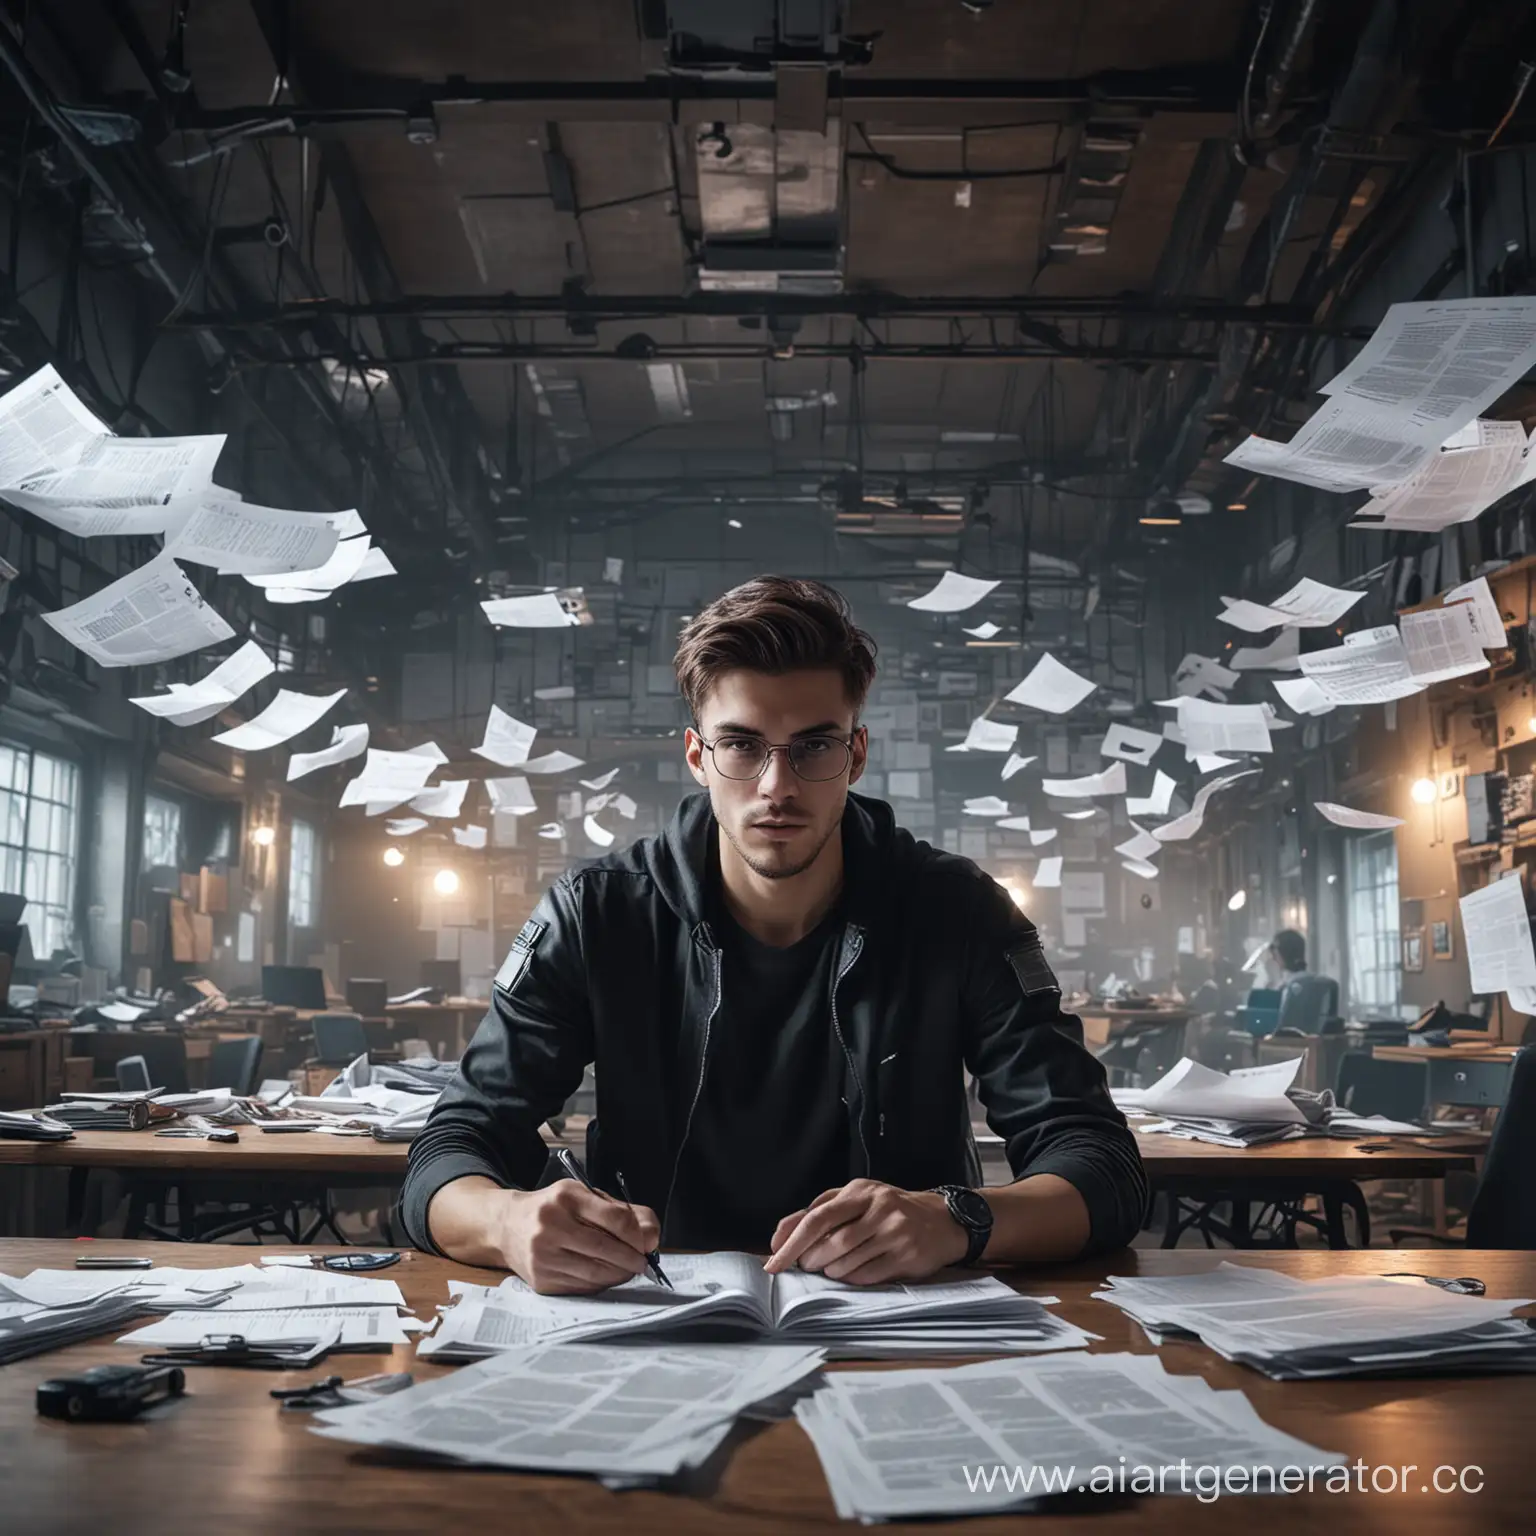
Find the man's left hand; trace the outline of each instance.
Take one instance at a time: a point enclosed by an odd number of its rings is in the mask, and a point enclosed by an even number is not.
[[[871,1180],[861,1179],[819,1195],[809,1206],[781,1219],[771,1239],[771,1256],[763,1266],[768,1274],[781,1272],[798,1263],[800,1268],[854,1284],[868,1285],[924,1278],[963,1259],[969,1245],[967,1232],[952,1218],[942,1195],[931,1192],[911,1192]]]

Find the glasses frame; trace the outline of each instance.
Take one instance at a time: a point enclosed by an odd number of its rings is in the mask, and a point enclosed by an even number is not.
[[[775,752],[783,752],[792,772],[804,782],[813,783],[831,782],[839,778],[851,768],[853,759],[853,744],[861,727],[856,727],[848,739],[827,733],[803,737],[786,744],[760,743],[763,749],[763,760],[757,772],[744,778],[725,773],[713,756],[715,747],[731,733],[719,736],[712,743],[699,734],[698,738],[702,747],[709,751],[717,772],[730,782],[757,782],[766,772]],[[845,750],[845,763],[834,773],[822,778],[813,778],[806,775],[797,767],[792,755],[792,749],[803,742],[826,741],[835,742]]]

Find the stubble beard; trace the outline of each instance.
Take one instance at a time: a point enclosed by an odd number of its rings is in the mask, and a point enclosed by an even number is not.
[[[743,862],[752,872],[762,878],[772,880],[793,878],[811,867],[819,856],[832,834],[840,828],[840,821],[834,821],[822,834],[815,847],[803,861],[791,866],[765,864],[748,852],[734,830],[727,822],[720,820],[719,825]]]

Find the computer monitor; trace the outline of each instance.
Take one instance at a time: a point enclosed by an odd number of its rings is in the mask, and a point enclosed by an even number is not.
[[[460,995],[462,986],[459,960],[440,960],[434,959],[421,961],[420,985],[440,990],[444,995],[450,997]]]
[[[383,979],[353,977],[346,981],[347,1008],[364,1017],[383,1017],[387,1004],[387,982]]]
[[[308,1010],[324,1010],[328,1006],[322,970],[318,967],[262,965],[262,995],[269,1003]]]

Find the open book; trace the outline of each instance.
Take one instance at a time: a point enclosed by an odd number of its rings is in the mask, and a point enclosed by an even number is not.
[[[671,1292],[643,1277],[591,1296],[543,1296],[513,1276],[495,1287],[449,1282],[458,1304],[446,1309],[435,1335],[418,1346],[423,1356],[448,1360],[474,1359],[536,1343],[685,1337],[694,1341],[760,1340],[817,1344],[834,1356],[874,1358],[911,1355],[1029,1351],[1083,1346],[1092,1337],[1046,1310],[1054,1298],[1024,1297],[993,1277],[879,1286],[857,1286],[796,1270],[770,1277],[757,1256],[723,1252],[698,1255],[666,1255],[665,1268],[676,1289]]]

